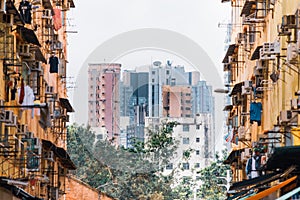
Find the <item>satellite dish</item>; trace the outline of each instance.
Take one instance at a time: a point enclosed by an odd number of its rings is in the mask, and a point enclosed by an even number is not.
[[[154,64],[152,65],[156,66],[160,66],[162,63],[160,61],[156,61],[152,63]]]

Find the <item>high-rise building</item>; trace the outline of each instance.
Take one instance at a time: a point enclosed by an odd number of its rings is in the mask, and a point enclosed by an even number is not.
[[[120,104],[119,97],[120,95],[119,90],[120,76],[121,64],[113,63],[101,63],[99,64],[89,64],[88,75],[88,81],[89,85],[88,94],[88,99],[89,103],[88,108],[88,124],[92,127],[100,127],[105,128],[107,135],[107,139],[112,141],[114,144],[118,144],[119,140],[120,130],[119,126],[120,120]]]

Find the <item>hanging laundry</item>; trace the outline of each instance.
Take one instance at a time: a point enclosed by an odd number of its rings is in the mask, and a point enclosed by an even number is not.
[[[259,102],[254,102],[250,103],[250,123],[253,124],[253,122],[257,122],[259,127],[261,124],[261,120],[262,108],[262,104]]]
[[[27,106],[34,105],[35,96],[34,95],[32,88],[30,86],[26,85],[23,90],[24,92],[23,91],[24,95],[23,93],[23,99],[22,104],[20,101],[22,93],[22,86],[21,87],[18,91],[19,97],[19,103],[23,106]],[[22,85],[22,83],[20,84]]]
[[[31,14],[32,6],[30,2],[23,0],[20,2],[19,9],[19,10],[21,17],[26,24],[31,24],[31,20],[32,20]]]
[[[55,8],[53,9],[54,13],[53,20],[54,28],[57,32],[62,26],[62,20],[61,13],[61,9]]]
[[[24,81],[22,78],[21,83],[21,88],[19,90],[19,104],[22,104],[24,99],[25,92],[24,91]]]
[[[52,54],[49,59],[50,69],[50,73],[58,73],[58,70],[59,60],[56,56]]]

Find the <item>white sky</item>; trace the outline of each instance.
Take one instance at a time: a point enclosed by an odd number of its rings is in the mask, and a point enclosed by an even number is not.
[[[184,35],[197,43],[204,49],[220,72],[220,76],[223,77],[222,72],[223,66],[221,62],[224,56],[224,43],[227,29],[218,27],[218,23],[227,24],[230,17],[230,7],[229,3],[221,3],[221,0],[124,0],[74,0],[76,8],[69,11],[69,26],[68,31],[78,31],[78,33],[70,33],[68,39],[68,76],[76,78],[67,80],[71,81],[75,81],[79,71],[89,54],[105,41],[117,35],[125,32],[143,28],[154,28],[165,29],[177,32]],[[139,66],[149,64],[151,60],[161,60],[164,64],[167,59],[172,60],[174,65],[186,65],[184,61],[175,56],[170,55],[170,59],[167,54],[156,54],[137,56],[134,54],[123,57],[119,61],[125,68],[129,66]],[[69,93],[72,104],[72,88]],[[214,95],[218,98],[222,98],[222,96]]]

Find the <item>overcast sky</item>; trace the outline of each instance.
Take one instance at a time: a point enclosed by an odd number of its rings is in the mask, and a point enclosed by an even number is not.
[[[198,44],[204,49],[215,65],[223,78],[221,62],[224,56],[224,43],[227,29],[218,27],[219,23],[224,24],[228,23],[230,15],[229,3],[221,3],[221,0],[211,0],[207,1],[203,0],[110,0],[88,0],[80,1],[74,0],[76,8],[70,10],[68,18],[68,31],[76,31],[79,33],[70,33],[68,39],[68,76],[75,78],[67,80],[71,82],[76,82],[76,78],[81,67],[88,67],[83,65],[90,53],[104,42],[119,34],[129,31],[145,28],[156,28],[174,31],[184,35]],[[175,65],[186,65],[186,62],[173,55],[154,53],[150,55],[136,56],[137,54],[128,55],[118,60],[124,68],[128,67],[139,66],[149,64],[151,60],[160,60],[164,62],[170,58]],[[70,89],[69,95],[71,103],[73,97],[71,92],[75,90]],[[216,98],[222,98],[221,95]]]

